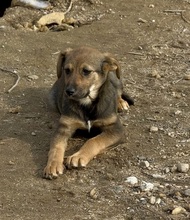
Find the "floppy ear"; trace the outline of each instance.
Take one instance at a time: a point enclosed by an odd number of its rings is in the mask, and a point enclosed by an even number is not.
[[[66,49],[65,51],[61,52],[60,53],[59,58],[58,56],[57,69],[57,77],[60,78],[62,74],[62,68],[63,68],[66,57],[68,54],[72,49],[70,48]]]
[[[118,61],[114,58],[107,54],[105,54],[105,58],[103,62],[102,67],[103,72],[107,74],[108,73],[111,71],[115,71],[117,78],[120,79],[121,72],[121,68]]]

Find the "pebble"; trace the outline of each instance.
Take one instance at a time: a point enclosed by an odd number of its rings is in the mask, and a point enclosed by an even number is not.
[[[151,126],[150,128],[150,132],[157,132],[158,131],[158,127],[154,126]]]
[[[175,208],[172,210],[172,215],[176,215],[186,211],[183,207],[179,206]]]
[[[178,110],[174,112],[175,115],[179,115],[183,112],[179,110]]]
[[[166,194],[162,193],[161,193],[158,195],[162,198],[166,198]]]
[[[143,203],[141,204],[146,204],[147,203],[146,198],[142,198],[144,197],[140,198],[140,201]]]
[[[89,193],[91,198],[93,199],[97,199],[98,197],[98,192],[96,188],[94,188],[89,192],[91,193]]]
[[[170,170],[172,173],[177,171],[177,166],[175,165],[171,167]]]
[[[190,80],[190,74],[186,75],[184,77],[185,80]]]
[[[165,175],[157,174],[152,174],[152,177],[157,178],[163,178],[161,179],[165,178]]]
[[[140,163],[140,167],[144,168],[148,168],[150,165],[151,164],[147,161],[141,161]]]
[[[130,184],[133,185],[138,183],[138,179],[134,176],[131,176],[127,178],[125,182]]]
[[[169,167],[165,167],[167,168],[164,168],[164,173],[166,173],[166,174],[170,172],[170,168]]]
[[[8,163],[9,165],[13,165],[16,164],[12,161],[9,161]]]
[[[142,181],[141,186],[140,184],[140,189],[143,191],[149,191],[153,190],[154,186],[155,185],[149,182]]]
[[[155,203],[159,205],[161,203],[161,199],[159,198],[157,198]]]
[[[189,171],[189,164],[183,163],[178,163],[177,166],[177,171],[183,173],[185,173]]]
[[[21,110],[22,109],[21,106],[17,106],[9,109],[9,113],[16,114],[18,114]]]
[[[147,23],[148,21],[144,19],[140,18],[139,18],[137,22],[143,23]]]
[[[160,78],[161,78],[161,76],[158,72],[157,70],[153,70],[150,75],[151,77]]]
[[[32,80],[37,80],[39,77],[36,75],[29,75],[28,78]]]
[[[186,189],[184,192],[185,197],[186,196],[190,196],[190,189]]]
[[[36,133],[34,132],[31,133],[32,136],[36,136]]]
[[[155,196],[151,196],[150,199],[150,204],[152,204],[152,205],[156,203],[156,197]]]
[[[150,3],[149,8],[154,8],[156,6],[153,4],[151,4]]]

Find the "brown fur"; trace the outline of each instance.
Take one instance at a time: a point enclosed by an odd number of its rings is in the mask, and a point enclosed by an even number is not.
[[[51,179],[63,173],[63,161],[68,139],[74,134],[77,129],[87,129],[90,131],[90,127],[97,127],[101,129],[101,133],[94,137],[89,139],[81,148],[78,152],[68,157],[66,163],[68,167],[85,167],[95,156],[108,147],[119,143],[124,138],[124,131],[117,114],[118,107],[120,110],[128,108],[128,103],[122,98],[124,97],[133,105],[131,98],[122,94],[122,84],[120,78],[120,67],[118,61],[111,56],[112,55],[102,53],[94,49],[86,47],[81,47],[74,50],[68,49],[60,54],[57,65],[57,76],[58,78],[51,90],[50,97],[52,103],[61,114],[57,130],[51,142],[47,165],[44,170],[44,176]]]

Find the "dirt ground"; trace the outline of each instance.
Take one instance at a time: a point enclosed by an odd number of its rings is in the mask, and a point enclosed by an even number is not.
[[[171,219],[176,220],[190,219],[190,172],[188,168],[184,173],[176,169],[176,164],[190,164],[190,1],[186,0],[136,0],[132,1],[116,0],[108,1],[76,0],[67,16],[75,18],[81,25],[75,25],[64,31],[47,31],[41,32],[30,26],[43,14],[55,11],[65,11],[68,6],[68,2],[51,1],[54,6],[51,10],[38,10],[25,7],[16,7],[8,8],[5,14],[0,20],[0,116],[1,120],[0,131],[0,219],[5,220],[48,220],[52,219],[61,220],[69,219],[74,220],[85,219],[100,220],[141,220]],[[65,170],[64,174],[57,179],[51,181],[42,178],[42,171],[46,164],[49,147],[50,139],[55,129],[58,116],[48,110],[46,99],[48,91],[56,78],[56,64],[59,51],[69,47],[73,48],[82,45],[87,45],[115,55],[121,63],[123,76],[123,83],[128,92],[135,100],[135,104],[128,112],[119,114],[126,131],[126,142],[100,155],[91,162],[86,169]],[[85,139],[76,137],[70,140],[67,155],[73,152],[84,143]],[[18,84],[10,93],[6,93],[16,81],[17,73],[20,77]],[[138,183],[132,184],[126,182],[131,175],[138,179]],[[153,185],[151,189],[141,187],[145,182]]]

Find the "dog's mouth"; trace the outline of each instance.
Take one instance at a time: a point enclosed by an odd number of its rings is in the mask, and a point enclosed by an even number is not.
[[[87,90],[77,88],[79,89],[73,89],[68,87],[65,91],[65,93],[69,99],[76,100],[74,101],[79,101],[80,103],[81,104],[88,105],[92,103],[94,101],[95,101],[98,95],[98,93],[100,86],[94,85],[95,84],[91,85],[89,89]]]
[[[90,95],[90,91],[84,92],[86,93],[77,91],[66,90],[65,92],[68,98],[71,99],[78,100],[86,98]]]

